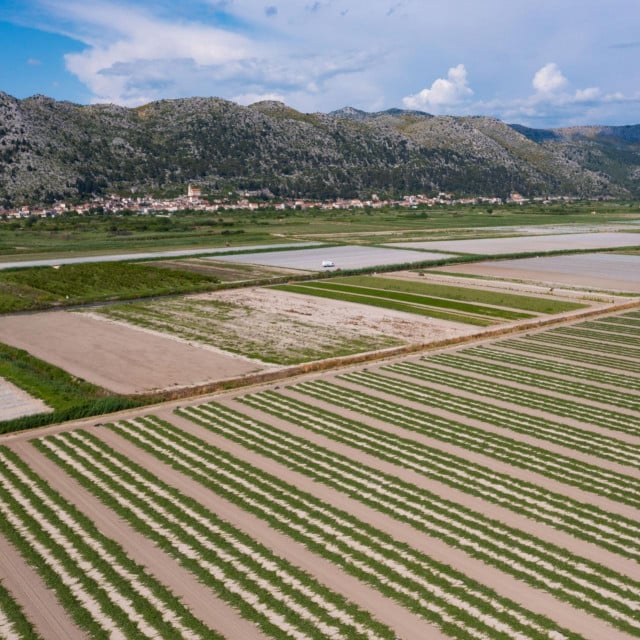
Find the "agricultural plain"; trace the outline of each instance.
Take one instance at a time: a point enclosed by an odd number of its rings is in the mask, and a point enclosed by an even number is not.
[[[640,636],[640,412],[640,371],[635,350],[640,351],[640,311],[629,311],[541,331],[298,378],[290,381],[111,416],[101,427],[91,422],[5,436],[0,447],[2,463],[0,544],[32,568],[35,593],[45,581],[58,600],[48,627],[77,630],[77,637],[230,638],[553,638],[628,639]],[[27,596],[5,571],[13,562],[0,568],[12,618],[38,623],[38,601]]]

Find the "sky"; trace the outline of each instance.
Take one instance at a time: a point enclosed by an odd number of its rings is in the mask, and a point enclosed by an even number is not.
[[[371,112],[392,108],[414,109],[438,115],[482,115],[534,127],[640,124],[640,0],[321,0],[127,0],[0,0],[0,91],[21,99],[37,94],[81,104],[110,103],[132,107],[156,100],[199,96],[223,98],[245,105],[262,100],[278,100],[302,112],[327,112],[347,106]]]

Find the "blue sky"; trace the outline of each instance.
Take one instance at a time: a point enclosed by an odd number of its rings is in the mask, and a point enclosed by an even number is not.
[[[276,99],[304,112],[329,111],[348,105],[371,112],[398,106],[441,115],[485,115],[537,127],[640,123],[640,0],[623,0],[335,0],[168,0],[116,2],[111,0],[0,0],[0,90],[21,99],[38,93],[83,104],[109,102],[134,107],[156,99],[214,95],[246,105],[262,99]]]

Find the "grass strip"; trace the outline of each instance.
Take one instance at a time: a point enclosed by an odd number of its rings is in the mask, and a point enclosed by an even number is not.
[[[133,399],[122,396],[115,396],[111,392],[70,375],[65,371],[30,355],[28,352],[0,343],[0,376],[11,382],[31,395],[42,400],[55,411],[0,422],[0,434],[12,431],[40,426],[140,406],[145,403],[144,398]]]

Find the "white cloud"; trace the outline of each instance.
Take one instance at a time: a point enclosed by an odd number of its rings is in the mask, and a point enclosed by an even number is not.
[[[285,102],[285,98],[283,95],[276,93],[266,93],[262,94],[256,93],[246,93],[235,96],[231,98],[232,101],[245,106],[264,101]]]
[[[439,78],[434,81],[429,89],[424,89],[416,94],[407,96],[403,98],[403,104],[410,109],[428,109],[437,111],[444,107],[448,107],[458,105],[474,93],[467,85],[467,72],[464,64],[460,64],[449,69],[447,79]]]
[[[545,94],[553,93],[566,86],[567,80],[555,63],[548,63],[536,72],[533,79],[532,84],[534,88],[538,93]]]

